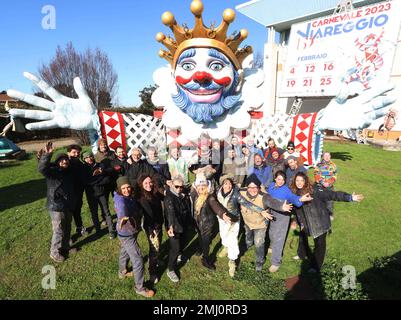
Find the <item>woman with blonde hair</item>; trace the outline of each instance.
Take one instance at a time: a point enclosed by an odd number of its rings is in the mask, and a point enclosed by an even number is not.
[[[192,210],[197,229],[199,243],[202,253],[202,265],[213,272],[216,268],[212,261],[210,260],[209,251],[210,246],[217,222],[216,216],[218,216],[226,221],[230,220],[227,209],[220,204],[212,187],[212,183],[206,179],[205,175],[198,174],[190,193],[192,204]]]

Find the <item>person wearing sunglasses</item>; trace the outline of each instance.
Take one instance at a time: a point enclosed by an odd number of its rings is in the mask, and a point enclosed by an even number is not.
[[[300,158],[300,154],[296,148],[295,149],[295,145],[293,141],[289,141],[287,145],[287,147],[284,153],[283,152],[283,157],[286,161],[288,157],[292,156],[296,158]]]
[[[191,206],[189,197],[184,192],[184,179],[179,175],[173,177],[171,185],[166,191],[164,202],[165,225],[169,241],[169,249],[168,268],[167,275],[172,282],[179,282],[179,278],[176,272],[177,268],[178,257],[185,247],[185,240],[187,237],[187,233],[191,230],[191,226],[193,226],[193,221],[191,213]]]

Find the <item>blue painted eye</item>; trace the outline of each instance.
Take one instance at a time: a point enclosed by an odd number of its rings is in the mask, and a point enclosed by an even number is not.
[[[214,62],[210,64],[209,68],[214,71],[219,71],[223,69],[224,68],[224,64],[223,64],[219,62]]]
[[[194,69],[195,67],[196,66],[192,63],[187,62],[182,64],[182,68],[186,71],[190,71]]]

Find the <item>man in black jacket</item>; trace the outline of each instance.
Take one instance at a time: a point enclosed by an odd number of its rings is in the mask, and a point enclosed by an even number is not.
[[[168,270],[167,274],[171,281],[178,283],[179,279],[176,273],[177,263],[177,259],[182,249],[183,251],[185,244],[186,232],[188,231],[188,227],[192,224],[191,206],[189,196],[183,193],[184,187],[184,180],[179,176],[174,178],[173,176],[171,188],[166,190],[166,193],[164,201],[165,219],[165,224],[169,240],[169,253]]]
[[[138,177],[143,174],[148,175],[152,177],[155,173],[155,172],[152,166],[145,160],[141,159],[142,157],[142,153],[141,149],[137,148],[134,148],[132,152],[131,156],[128,162],[129,164],[128,171],[127,169],[127,174],[129,181],[132,186],[136,186]]]
[[[147,163],[152,166],[156,174],[156,178],[154,179],[158,182],[158,187],[161,188],[171,183],[171,176],[168,165],[165,160],[164,162],[159,159],[157,149],[152,146],[147,149]]]
[[[84,173],[84,166],[80,159],[80,155],[82,148],[78,145],[73,144],[67,147],[67,154],[69,158],[71,172],[74,178],[74,189],[76,201],[75,206],[72,210],[74,220],[76,227],[76,232],[78,237],[82,235],[82,236],[87,234],[86,229],[83,225],[81,213],[83,202],[84,184],[85,186]]]
[[[50,254],[50,258],[57,262],[63,262],[70,251],[69,245],[71,230],[72,211],[76,204],[76,200],[74,190],[74,177],[71,172],[70,161],[67,154],[59,154],[56,158],[54,163],[50,163],[53,151],[54,150],[51,141],[46,146],[40,157],[38,167],[38,171],[45,176],[47,185],[47,207],[52,222],[53,234],[51,242]]]
[[[128,166],[126,153],[123,147],[122,146],[118,146],[115,150],[115,157],[111,162],[111,166],[113,169],[115,173],[115,179],[116,181],[118,177],[126,175],[127,169],[128,171]]]

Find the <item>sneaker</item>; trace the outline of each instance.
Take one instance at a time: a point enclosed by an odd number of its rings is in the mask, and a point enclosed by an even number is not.
[[[159,281],[159,279],[157,275],[151,275],[150,278],[150,282],[154,284],[157,284]]]
[[[168,270],[167,275],[171,281],[175,283],[179,282],[179,278],[175,272],[176,271],[169,271]]]
[[[50,258],[54,261],[58,263],[61,263],[65,261],[65,257],[60,254],[54,254],[56,255],[50,254]]]
[[[70,254],[74,254],[78,252],[80,250],[77,248],[70,248],[68,252]]]
[[[211,271],[215,271],[216,269],[215,265],[204,258],[202,258],[201,262],[203,266],[207,268],[207,269]]]
[[[137,290],[136,289],[136,293],[147,298],[150,298],[154,296],[154,291],[146,288],[143,288],[143,289],[139,291]]]
[[[301,259],[297,254],[296,256],[292,257],[293,260],[301,260]]]
[[[106,227],[107,225],[107,223],[104,219],[101,223],[102,228],[103,227]]]
[[[116,237],[116,232],[110,232],[109,235],[110,240],[111,239],[115,239]]]
[[[272,248],[270,246],[268,249],[268,254],[272,254]]]
[[[223,249],[219,252],[218,256],[219,258],[223,258],[227,256],[228,254],[228,249],[227,247],[223,247]]]
[[[81,236],[85,236],[89,233],[88,232],[85,227],[82,227],[80,231]]]
[[[280,267],[275,265],[272,265],[269,267],[269,271],[270,273],[274,273],[278,271]]]
[[[178,255],[177,259],[177,263],[181,263],[182,262],[184,263],[188,260],[187,257],[183,256],[185,255],[179,254],[181,255]]]
[[[263,264],[256,264],[256,268],[255,268],[257,272],[261,272],[263,268]]]
[[[236,269],[236,265],[234,260],[229,260],[228,264],[229,268],[229,273],[230,277],[234,277]]]
[[[131,271],[129,272],[126,270],[122,271],[119,271],[118,275],[120,279],[123,279],[129,277],[133,277],[133,272]]]

